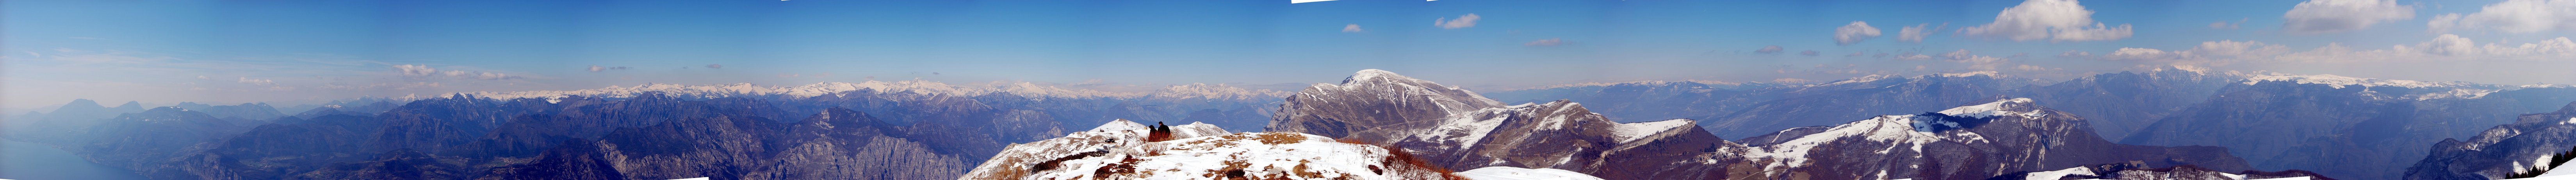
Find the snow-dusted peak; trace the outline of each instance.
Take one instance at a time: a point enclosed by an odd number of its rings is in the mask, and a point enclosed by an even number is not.
[[[1452,174],[1472,180],[1603,180],[1601,178],[1566,170],[1547,168],[1532,169],[1506,166],[1493,166],[1458,172]]]
[[[1088,131],[1113,131],[1134,130],[1151,129],[1148,126],[1122,119],[1116,119]]]
[[[1983,104],[1957,107],[1940,111],[1938,113],[1953,116],[1984,118],[2005,115],[2040,116],[2044,114],[2035,111],[2022,112],[2016,111],[2010,111],[2016,109],[2024,109],[2020,106],[2029,106],[2034,101],[2028,98],[2011,98]]]
[[[1344,83],[1348,83],[1354,81],[1373,79],[1380,78],[1393,78],[1410,80],[1412,78],[1400,75],[1390,71],[1375,69],[1365,69],[1356,72],[1345,80]]]
[[[2348,86],[2379,87],[2427,88],[2432,87],[2453,87],[2472,86],[2477,84],[2465,82],[2433,82],[2406,80],[2398,80],[2350,77],[2327,74],[2307,75],[2301,75],[2278,73],[2268,73],[2270,74],[2249,76],[2243,84],[2251,85],[2269,81],[2283,81],[2304,84],[2321,84],[2330,85],[2336,88],[2344,88]]]
[[[2212,72],[2211,70],[2205,67],[2192,66],[2188,65],[2176,65],[2172,66],[2166,66],[2151,70],[2153,72],[2176,71],[2183,72],[2187,72],[2197,74],[2208,74]]]
[[[1281,91],[1262,89],[1257,90],[1247,89],[1221,84],[1192,83],[1191,84],[1167,86],[1147,96],[1157,98],[1186,99],[1192,98],[1207,99],[1233,99],[1237,100],[1248,99],[1273,99],[1290,95],[1294,93]]]
[[[2522,88],[2576,88],[2576,85],[2553,84],[2545,83],[2536,83],[2538,84],[2519,85],[2515,87]]]
[[[1619,139],[1620,143],[1632,142],[1662,132],[1678,130],[1682,128],[1695,128],[1696,121],[1688,119],[1672,119],[1670,120],[1647,122],[1625,123],[1620,124],[1613,129],[1613,136]]]
[[[1966,77],[1981,76],[2000,77],[2005,76],[1996,71],[1972,71],[1974,72],[1952,73],[1944,73],[1934,74],[1931,76],[1948,77]]]
[[[1841,85],[1844,84],[1852,84],[1872,82],[1896,77],[1892,76],[1872,74],[1864,76],[1844,79],[1828,83],[1805,85],[1809,87]]]
[[[1457,87],[1442,85],[1434,82],[1407,77],[1383,70],[1369,69],[1357,72],[1340,84],[1332,84],[1318,83],[1296,94],[1303,96],[1333,96],[1363,92],[1377,96],[1372,98],[1396,98],[1408,96],[1417,96],[1425,98],[1452,112],[1460,112],[1493,107],[1502,107],[1504,103],[1486,98],[1477,93]]]

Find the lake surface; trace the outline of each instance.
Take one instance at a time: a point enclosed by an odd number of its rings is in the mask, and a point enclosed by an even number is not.
[[[0,140],[0,179],[29,180],[139,180],[147,178],[128,170],[92,163],[67,151],[40,144],[8,140]]]

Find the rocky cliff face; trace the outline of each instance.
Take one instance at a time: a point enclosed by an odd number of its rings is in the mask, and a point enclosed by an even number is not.
[[[2405,179],[2414,180],[2493,179],[2502,178],[2506,175],[2544,163],[2544,158],[2576,148],[2576,103],[2572,103],[2557,111],[2548,113],[2529,114],[2518,117],[2514,123],[2496,126],[2467,139],[2445,139],[2433,145],[2428,156],[2421,159],[2405,170]]]

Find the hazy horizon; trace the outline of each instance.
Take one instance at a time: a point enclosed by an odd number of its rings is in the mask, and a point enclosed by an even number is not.
[[[0,76],[0,109],[13,114],[87,98],[109,106],[128,101],[165,105],[181,102],[306,104],[361,97],[391,97],[483,91],[573,90],[655,83],[696,85],[742,83],[787,86],[825,82],[924,80],[952,83],[1027,82],[1062,85],[1154,86],[1193,83],[1267,85],[1334,82],[1359,69],[1383,69],[1453,85],[1491,89],[1559,84],[1656,80],[1707,80],[1733,82],[1824,81],[1874,74],[1901,75],[1987,71],[2051,80],[2180,64],[2223,71],[2260,71],[2428,81],[2463,81],[2492,84],[2575,84],[2576,44],[2567,40],[2576,18],[2523,14],[2533,7],[2576,6],[2534,1],[2338,1],[2305,5],[2299,1],[2120,1],[2022,0],[1922,1],[1531,1],[1483,0],[1419,1],[1350,0],[1297,3],[1282,1],[943,1],[905,2],[796,1],[358,2],[182,2],[0,1]]]

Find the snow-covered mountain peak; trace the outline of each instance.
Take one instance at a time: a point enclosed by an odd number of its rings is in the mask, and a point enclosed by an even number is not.
[[[2269,73],[2269,74],[2249,76],[2243,84],[2251,85],[2269,81],[2284,81],[2305,84],[2321,84],[2330,85],[2336,88],[2343,88],[2349,86],[2376,87],[2430,88],[2435,87],[2452,87],[2473,86],[2478,84],[2463,82],[2430,82],[2422,81],[2363,78],[2340,76],[2328,74],[2302,75],[2279,73]]]
[[[1116,119],[1088,131],[1119,131],[1130,130],[1151,129],[1148,126],[1123,119]]]
[[[1849,84],[1853,84],[1873,82],[1890,78],[1897,78],[1893,76],[1872,74],[1864,76],[1845,79],[1826,83],[1805,85],[1808,87],[1827,86]]]
[[[2515,87],[2522,88],[2576,88],[2576,85],[2553,84],[2547,83],[2535,83],[2537,84],[2519,85]]]
[[[1400,75],[1390,71],[1375,69],[1365,69],[1356,72],[1345,80],[1344,83],[1348,83],[1355,81],[1374,79],[1379,78],[1388,78],[1405,79],[1409,80],[1413,78]]]
[[[1949,77],[1967,77],[1980,76],[2001,77],[2005,76],[1996,71],[1972,71],[1974,72],[1952,73],[1942,73],[1930,75],[1930,76]]]
[[[2040,116],[2044,114],[2033,109],[2023,107],[2030,106],[2033,100],[2026,98],[2011,98],[1983,104],[1957,107],[1936,112],[1944,115],[1979,118],[1984,118],[2005,115]]]
[[[1147,97],[1158,98],[1185,99],[1191,98],[1210,99],[1231,99],[1235,100],[1256,99],[1272,99],[1291,95],[1295,93],[1263,89],[1247,89],[1220,84],[1193,83],[1189,84],[1168,86],[1149,95]]]
[[[2174,65],[2172,66],[2166,66],[2157,68],[2149,71],[2154,72],[2163,72],[2170,71],[2187,72],[2195,74],[2208,74],[2212,72],[2211,70],[2205,67],[2192,66],[2188,65]]]
[[[1613,129],[1613,137],[1619,138],[1618,142],[1622,143],[1631,142],[1663,132],[1682,130],[1687,130],[1697,123],[1695,120],[1685,119],[1673,119],[1669,120],[1648,122],[1624,123],[1620,124]]]
[[[1357,72],[1340,84],[1331,84],[1319,83],[1295,94],[1299,96],[1315,97],[1330,96],[1374,96],[1364,98],[1401,98],[1420,97],[1450,112],[1472,111],[1478,109],[1505,106],[1500,102],[1486,98],[1479,94],[1459,87],[1442,85],[1434,82],[1407,77],[1383,70],[1369,69]],[[1366,94],[1364,95],[1348,95],[1350,94]]]

